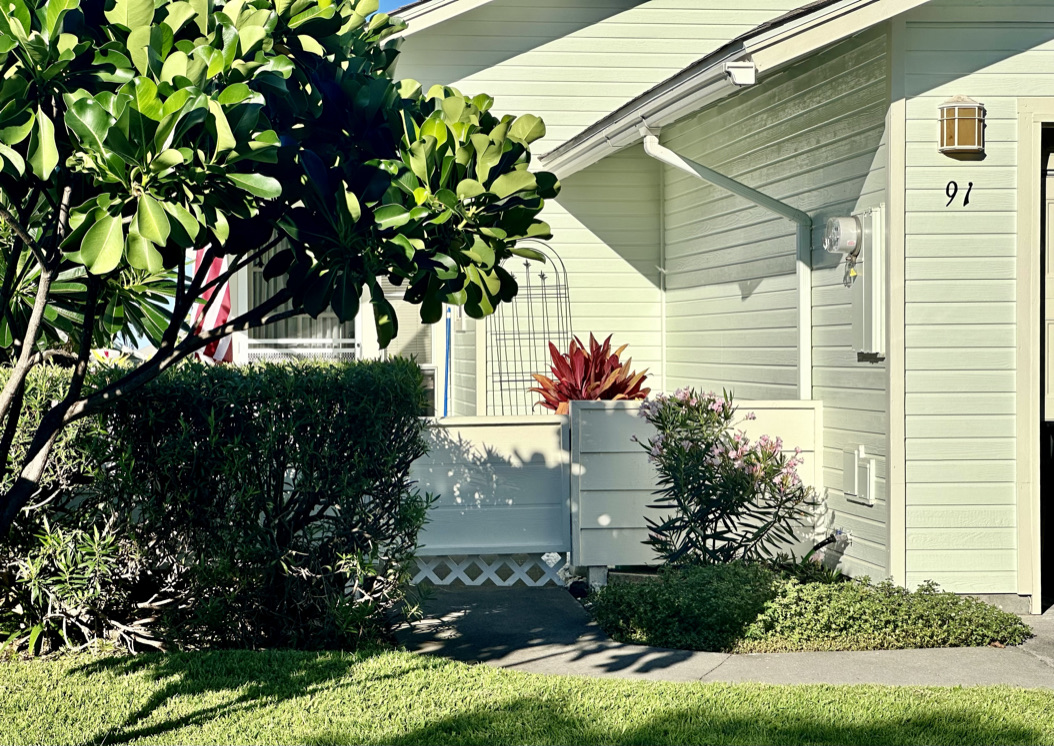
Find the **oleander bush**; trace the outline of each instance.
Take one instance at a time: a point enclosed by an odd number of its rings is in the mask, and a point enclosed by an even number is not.
[[[815,491],[803,484],[795,469],[802,463],[799,447],[791,455],[786,452],[781,438],[764,435],[752,442],[739,426],[755,417],[751,412],[740,417],[731,394],[702,393],[693,389],[681,389],[672,396],[661,395],[640,405],[639,415],[655,427],[657,435],[641,443],[658,474],[657,503],[648,507],[670,511],[657,520],[648,517],[649,538],[645,541],[664,562],[675,567],[767,559],[796,542],[795,530],[806,518],[816,499]]]
[[[425,452],[421,370],[410,360],[345,364],[282,364],[241,368],[188,364],[169,371],[138,393],[87,422],[70,442],[67,469],[51,501],[23,515],[5,548],[0,621],[23,644],[36,649],[114,637],[129,647],[353,647],[385,636],[392,616],[401,605],[419,532],[431,497],[419,494],[409,476],[410,465]]]
[[[741,653],[822,650],[870,650],[1019,644],[1032,635],[1028,626],[1017,616],[975,599],[940,590],[929,582],[910,592],[887,581],[873,585],[866,578],[834,583],[804,583],[763,565],[734,562],[726,564],[662,569],[654,581],[635,583],[615,583],[594,591],[588,602],[599,625],[617,641],[676,648]]]

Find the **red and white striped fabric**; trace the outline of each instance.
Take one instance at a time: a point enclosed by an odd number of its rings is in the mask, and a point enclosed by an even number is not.
[[[226,282],[219,286],[210,289],[201,295],[203,303],[195,305],[191,327],[195,334],[206,332],[224,325],[230,317],[231,306],[230,285]],[[213,341],[197,353],[200,358],[208,362],[233,362],[232,336],[228,335],[218,340]],[[213,259],[206,278],[203,284],[208,284],[228,270],[227,257]],[[208,249],[199,249],[193,254],[193,277],[197,274]],[[216,292],[221,294],[202,317],[202,310]]]

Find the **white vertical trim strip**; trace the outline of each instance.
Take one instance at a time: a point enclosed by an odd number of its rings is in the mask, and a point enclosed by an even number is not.
[[[663,163],[656,161],[655,165],[658,171],[659,271],[660,315],[660,390],[668,393],[667,352],[667,299],[666,276],[666,228],[665,209],[666,205],[665,168]]]
[[[1054,98],[1019,98],[1018,104],[1017,302],[1016,309],[1017,337],[1016,406],[1017,463],[1016,476],[1017,484],[1018,594],[1031,596],[1031,612],[1041,612],[1040,511],[1040,327],[1039,320],[1041,223],[1040,218],[1042,130],[1044,122],[1054,122]]]
[[[902,17],[892,20],[890,32],[890,105],[887,122],[888,132],[888,191],[887,232],[888,238],[887,261],[887,304],[888,312],[887,366],[889,378],[887,415],[888,419],[887,488],[889,547],[888,570],[894,582],[901,585],[906,584],[907,565],[906,528],[907,487],[906,480],[906,398],[905,281],[906,163],[906,117],[904,53],[906,22]]]
[[[487,398],[489,383],[487,375],[486,323],[489,317],[475,320],[475,336],[476,354],[475,358],[476,374],[475,386],[476,390],[476,407],[475,416],[482,417],[488,415]]]
[[[812,388],[812,276],[811,262],[812,242],[812,226],[811,221],[808,225],[799,223],[796,228],[797,249],[796,275],[798,294],[798,396],[800,400],[809,400],[813,399]]]

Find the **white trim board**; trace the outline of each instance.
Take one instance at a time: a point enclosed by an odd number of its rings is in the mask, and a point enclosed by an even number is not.
[[[1040,215],[1042,134],[1043,124],[1054,123],[1054,98],[1018,98],[1018,189],[1017,234],[1017,356],[1016,375],[1017,465],[1018,595],[1031,595],[1031,612],[1041,612],[1040,479],[1040,302],[1040,247],[1042,243]]]
[[[395,36],[405,37],[424,30],[471,11],[490,2],[492,0],[432,0],[428,2],[416,3],[392,11],[390,15],[402,19],[408,23],[408,28]]]
[[[929,0],[843,0],[754,35],[733,42],[638,97],[541,158],[543,167],[564,178],[591,165],[617,150],[641,141],[640,124],[658,129],[704,108],[738,89],[726,74],[725,64],[736,61],[753,61],[760,75],[773,72],[837,42],[866,30],[923,4]]]

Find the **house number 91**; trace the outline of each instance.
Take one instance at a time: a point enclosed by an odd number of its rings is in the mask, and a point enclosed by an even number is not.
[[[945,207],[950,207],[955,200],[959,190],[958,182],[954,181],[949,181],[946,187],[946,194],[949,200]],[[972,181],[968,183],[963,200],[962,206],[965,207],[969,205],[971,192],[974,185]]]

